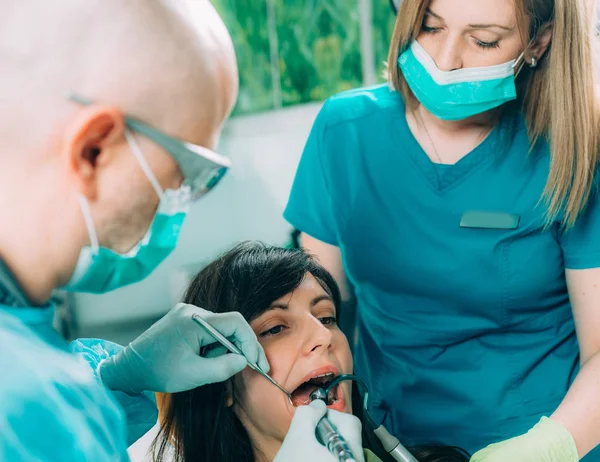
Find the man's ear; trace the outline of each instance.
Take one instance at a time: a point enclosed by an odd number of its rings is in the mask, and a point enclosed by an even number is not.
[[[551,43],[552,39],[553,31],[553,22],[548,22],[541,27],[535,39],[529,47],[525,55],[525,59],[528,64],[532,63],[532,58],[535,58],[538,63],[546,52]]]
[[[124,117],[118,108],[109,106],[97,105],[92,105],[81,109],[68,125],[63,142],[63,149],[71,173],[79,180],[81,191],[86,197],[93,198],[96,193],[96,174],[98,168],[109,163],[114,153],[110,148],[122,140],[125,127]]]

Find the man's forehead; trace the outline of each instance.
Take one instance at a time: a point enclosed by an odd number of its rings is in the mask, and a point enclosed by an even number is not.
[[[225,119],[230,113],[237,98],[238,84],[237,64],[230,36],[220,18],[208,1],[188,2],[181,3],[192,5],[191,14],[186,18],[188,30],[185,34],[187,51],[181,52],[180,48],[175,53],[179,56],[172,56],[169,65],[164,66],[156,80],[162,85],[156,88],[161,94],[150,94],[145,98],[136,100],[136,107],[132,109],[149,122],[161,127],[168,133],[189,142],[209,147],[214,147],[216,135]]]
[[[50,116],[59,121],[61,106],[65,117],[72,108],[63,98],[68,91],[75,91],[98,101],[105,101],[152,124],[162,127],[169,133],[195,143],[208,139],[221,124],[229,109],[226,101],[231,100],[231,89],[222,84],[224,74],[232,81],[237,81],[231,40],[222,22],[208,0],[127,0],[63,0],[56,2],[41,0],[24,0],[12,3],[3,21],[0,17],[0,41],[4,43],[19,43],[18,55],[4,53],[0,45],[0,60],[11,59],[0,77],[0,99],[6,102],[5,109],[9,112],[11,106],[26,105],[37,108],[40,124]],[[189,3],[204,14],[183,15],[181,10]],[[31,123],[35,117],[27,115]]]

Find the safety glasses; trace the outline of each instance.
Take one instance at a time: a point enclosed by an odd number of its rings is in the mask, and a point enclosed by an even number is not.
[[[163,148],[171,155],[178,165],[184,178],[184,183],[190,187],[193,201],[197,200],[215,187],[220,181],[231,166],[231,160],[205,147],[186,142],[170,136],[135,118],[125,115],[124,120],[128,129],[151,140]],[[94,102],[75,94],[69,94],[68,99],[83,105],[90,105]]]

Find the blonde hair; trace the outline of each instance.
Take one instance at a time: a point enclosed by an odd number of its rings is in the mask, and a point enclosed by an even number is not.
[[[549,139],[551,155],[550,170],[543,196],[548,207],[547,216],[548,224],[560,218],[565,227],[571,227],[586,205],[591,193],[595,170],[599,161],[600,123],[594,55],[596,28],[595,0],[515,0],[519,26],[525,43],[529,43],[545,24],[552,23],[552,41],[545,55],[539,58],[539,64],[536,70],[528,73],[519,84],[519,94],[532,146],[542,137]],[[418,35],[430,0],[404,0],[401,5],[394,30],[388,57],[388,78],[391,88],[401,93],[408,107],[414,107],[415,99],[396,63],[399,56]]]

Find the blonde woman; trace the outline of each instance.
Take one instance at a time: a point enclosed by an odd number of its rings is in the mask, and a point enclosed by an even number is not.
[[[401,3],[389,53],[389,86],[353,91],[333,97],[324,106],[315,123],[302,157],[285,216],[302,233],[302,242],[347,288],[349,280],[357,296],[358,345],[355,356],[357,373],[367,379],[380,416],[402,441],[419,444],[436,437],[476,453],[472,461],[537,462],[600,461],[600,455],[592,450],[600,443],[600,208],[595,172],[598,161],[599,127],[593,59],[594,0],[406,0]]]

